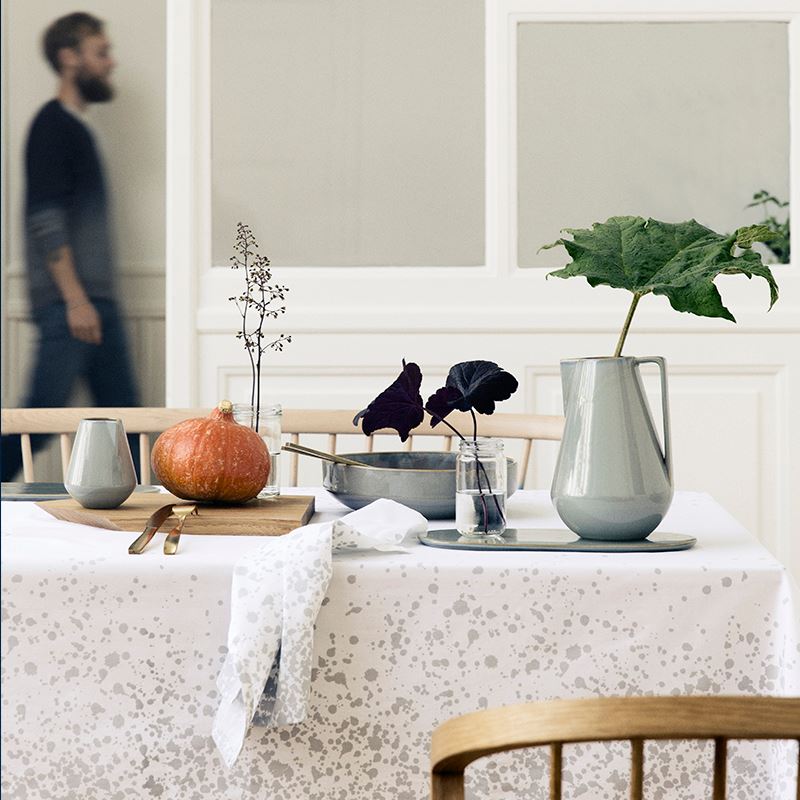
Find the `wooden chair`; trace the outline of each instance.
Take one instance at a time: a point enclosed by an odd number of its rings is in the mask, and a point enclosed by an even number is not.
[[[30,439],[30,434],[56,434],[60,436],[62,473],[66,473],[71,451],[71,437],[82,418],[101,417],[121,419],[128,434],[139,434],[139,448],[143,483],[150,483],[150,434],[159,433],[177,422],[208,414],[210,409],[143,408],[81,408],[3,409],[0,424],[3,434],[21,434],[24,481],[35,481]],[[559,440],[563,427],[563,417],[499,413],[489,416],[479,416],[479,435],[523,440],[523,450],[518,473],[522,485],[527,472],[533,440]],[[299,443],[301,434],[327,434],[327,451],[337,452],[338,437],[342,435],[361,435],[353,425],[354,411],[333,411],[285,409],[282,418],[282,429],[292,443]],[[454,436],[442,424],[433,429],[426,422],[401,446],[394,432],[399,447],[411,450],[417,437],[440,437],[444,451],[452,449]],[[470,415],[454,412],[448,419],[465,435],[473,429]],[[298,455],[290,454],[290,485],[297,485]],[[375,436],[384,435],[379,433],[371,437],[364,437],[364,450],[373,451]]]
[[[549,744],[551,752],[549,800],[561,800],[562,745],[566,743],[630,740],[632,755],[630,798],[643,800],[643,740],[688,739],[711,739],[715,740],[713,791],[713,800],[724,800],[726,788],[726,764],[727,740],[732,739],[800,739],[800,698],[742,697],[636,697],[546,701],[497,708],[468,714],[448,720],[434,731],[432,740],[431,773],[432,800],[464,800],[464,768],[476,759],[499,752]],[[800,799],[800,777],[797,790]]]

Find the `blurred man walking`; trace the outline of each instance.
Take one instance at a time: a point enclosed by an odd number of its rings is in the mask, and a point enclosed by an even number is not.
[[[66,405],[78,379],[85,378],[96,406],[136,406],[138,397],[122,321],[115,298],[116,278],[107,187],[100,153],[84,115],[88,104],[111,101],[114,92],[110,77],[115,65],[102,20],[85,13],[74,13],[56,20],[43,35],[44,56],[59,76],[58,95],[41,108],[30,126],[25,152],[26,193],[25,204],[26,268],[31,311],[40,336],[25,407],[57,407]],[[18,437],[4,436],[2,444],[2,481],[12,481],[22,464]],[[46,437],[33,437],[33,450],[41,449]]]

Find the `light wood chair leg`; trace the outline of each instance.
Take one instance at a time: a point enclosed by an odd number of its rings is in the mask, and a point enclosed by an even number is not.
[[[21,436],[21,447],[23,470],[23,477],[25,482],[33,482],[35,479],[34,475],[33,462],[30,434],[23,433]]]
[[[631,775],[631,785],[630,796],[631,800],[642,800],[643,796],[643,776],[644,772],[643,755],[643,747],[644,743],[642,739],[631,739],[631,754],[632,758]]]
[[[713,800],[725,800],[726,794],[726,777],[727,755],[727,740],[723,738],[715,738],[714,765],[713,794]]]
[[[335,454],[337,452],[336,448],[337,448],[337,434],[328,434],[328,452]]]
[[[562,796],[562,781],[563,755],[562,751],[563,747],[561,743],[553,743],[550,747],[551,751],[550,768],[550,800],[561,800]]]
[[[525,440],[523,447],[523,451],[520,460],[518,479],[518,489],[524,489],[526,483],[528,470],[530,461],[531,449],[531,440]]]
[[[432,773],[431,780],[431,800],[464,800],[464,775],[462,771],[461,773]]]
[[[290,486],[297,486],[298,482],[298,470],[299,460],[296,453],[292,453],[290,463]],[[299,434],[291,434],[290,439],[291,443],[295,444],[299,444]]]
[[[150,442],[149,435],[145,433],[139,433],[139,449],[140,461],[141,483],[147,485],[151,483],[150,458]]]
[[[71,451],[71,444],[69,435],[65,433],[61,433],[59,438],[60,442],[60,452],[62,468],[62,480],[65,480],[70,459]]]

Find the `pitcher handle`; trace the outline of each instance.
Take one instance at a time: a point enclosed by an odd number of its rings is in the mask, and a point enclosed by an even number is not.
[[[669,413],[667,383],[666,363],[663,357],[654,356],[650,357],[634,358],[634,362],[637,367],[643,363],[652,363],[657,364],[660,370],[661,384],[661,399],[663,418],[663,434],[664,450],[663,455],[667,470],[668,475],[672,478],[672,472]]]

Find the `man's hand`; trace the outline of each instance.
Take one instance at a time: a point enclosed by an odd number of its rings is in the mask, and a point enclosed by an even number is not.
[[[77,340],[91,344],[99,345],[102,341],[102,326],[100,316],[88,296],[78,276],[74,263],[72,249],[66,244],[47,254],[48,268],[66,306],[66,319],[71,336]]]
[[[80,341],[97,345],[102,343],[102,326],[100,316],[91,301],[84,301],[67,307],[66,316],[69,329],[72,336]]]

